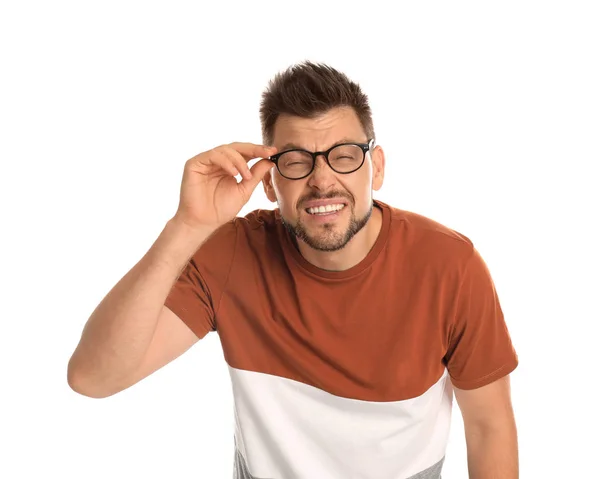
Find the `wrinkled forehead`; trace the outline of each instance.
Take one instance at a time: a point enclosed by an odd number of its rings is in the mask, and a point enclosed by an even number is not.
[[[339,107],[318,115],[312,118],[305,118],[286,114],[280,115],[274,126],[273,144],[281,151],[293,148],[300,148],[312,151],[320,151],[325,150],[337,143],[346,142],[367,142],[366,135],[354,110],[348,107]]]

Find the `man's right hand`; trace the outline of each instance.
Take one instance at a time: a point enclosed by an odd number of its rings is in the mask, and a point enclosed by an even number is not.
[[[249,200],[254,190],[268,171],[275,165],[267,158],[277,152],[276,148],[249,143],[236,142],[226,145],[222,145],[193,157],[186,162],[180,192],[180,203],[173,220],[179,221],[194,229],[215,229],[234,218]],[[263,158],[250,168],[247,163],[256,158]],[[243,179],[239,182],[235,178],[239,173]]]

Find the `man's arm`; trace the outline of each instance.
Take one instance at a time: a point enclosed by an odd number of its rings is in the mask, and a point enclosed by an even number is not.
[[[505,376],[485,386],[475,389],[465,390],[454,387],[455,396],[463,417],[467,447],[469,479],[519,479],[517,429],[511,400],[509,376]]]
[[[171,218],[148,252],[111,290],[96,308],[86,323],[80,340],[68,364],[67,379],[71,388],[83,395],[96,398],[108,397],[130,386],[188,349],[198,338],[179,323],[179,319],[170,311],[166,311],[163,305],[170,290],[189,260],[207,238],[212,234],[212,230],[193,230]],[[153,338],[157,338],[163,343],[156,343]]]

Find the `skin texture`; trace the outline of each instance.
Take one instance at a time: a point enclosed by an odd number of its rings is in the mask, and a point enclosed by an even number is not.
[[[329,167],[323,155],[318,157],[314,170],[306,179],[290,180],[281,176],[275,166],[262,178],[265,192],[270,201],[277,202],[283,219],[289,231],[294,234],[299,251],[309,262],[325,270],[338,271],[347,269],[357,264],[368,254],[380,231],[382,219],[381,212],[373,206],[373,192],[381,188],[384,176],[385,159],[383,149],[377,145],[366,156],[365,161],[360,169],[350,174],[338,174]],[[333,109],[315,118],[310,119],[281,115],[275,124],[273,145],[280,151],[291,148],[291,145],[311,151],[323,151],[338,143],[346,141],[367,143],[368,139],[354,110],[346,107]],[[325,222],[314,218],[305,211],[307,200],[339,198],[348,204],[337,217]]]
[[[518,456],[518,443],[516,423],[512,406],[510,387],[510,376],[505,376],[483,387],[471,390],[462,390],[454,387],[455,396],[463,418],[467,448],[469,476],[472,479],[518,479],[519,475]]]

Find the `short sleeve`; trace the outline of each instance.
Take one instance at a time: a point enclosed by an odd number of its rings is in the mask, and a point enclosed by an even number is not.
[[[201,246],[192,257],[176,280],[165,301],[164,305],[172,311],[201,339],[212,331],[217,331],[217,316],[220,300],[226,288],[229,274],[235,253],[236,239],[236,224],[234,220],[227,223],[214,232]]]
[[[456,300],[456,308],[445,361],[452,383],[459,389],[475,389],[488,384],[512,372],[518,366],[518,359],[504,317],[496,289],[488,268],[478,251],[473,247],[473,253],[467,261]]]

